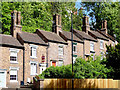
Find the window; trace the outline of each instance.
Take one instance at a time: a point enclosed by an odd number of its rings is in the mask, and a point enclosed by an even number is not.
[[[18,78],[17,74],[18,76],[17,71],[17,69],[11,69],[10,72],[10,81],[17,81],[17,76]]]
[[[18,50],[16,49],[10,48],[10,62],[13,63],[17,63],[17,56]]]
[[[35,45],[30,45],[31,50],[31,54],[30,52],[31,55],[31,58],[37,58],[37,46]]]
[[[31,63],[31,75],[36,75],[37,71],[37,64],[32,62]]]
[[[73,57],[73,65],[75,62],[77,57]]]
[[[104,52],[101,52],[101,60],[103,60],[104,56]]]
[[[75,45],[73,45],[73,53],[76,53],[77,52],[76,48],[77,50],[77,46]]]
[[[63,60],[59,60],[59,66],[62,66],[63,64]]]
[[[100,44],[100,49],[103,49],[103,41],[101,39]]]
[[[95,53],[90,53],[92,59],[95,60]]]
[[[92,42],[90,42],[90,51],[94,51],[94,43]]]
[[[63,46],[61,44],[58,48],[58,51],[59,55],[63,55]]]

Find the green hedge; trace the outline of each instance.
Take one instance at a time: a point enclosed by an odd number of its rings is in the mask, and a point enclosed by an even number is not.
[[[111,70],[106,68],[105,64],[102,64],[103,61],[107,61],[105,59],[103,60],[102,61],[100,57],[96,57],[96,60],[93,61],[91,58],[87,61],[85,61],[85,60],[81,58],[77,58],[75,63],[74,64],[73,68],[74,70],[74,74],[73,72],[74,78],[84,79],[85,78],[107,78],[108,75]],[[64,65],[60,67],[61,66],[55,66],[57,67],[52,66],[48,68],[41,74],[39,76],[41,79],[46,78],[72,78],[72,66],[71,64],[69,65],[64,66]]]

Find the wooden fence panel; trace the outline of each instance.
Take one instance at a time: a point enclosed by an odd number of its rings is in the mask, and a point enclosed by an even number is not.
[[[73,80],[74,86],[74,88],[120,88],[120,80],[106,79],[75,79]],[[41,82],[43,82],[43,88],[72,88],[72,79],[43,79],[45,80]],[[34,81],[36,84],[38,81],[37,82]]]

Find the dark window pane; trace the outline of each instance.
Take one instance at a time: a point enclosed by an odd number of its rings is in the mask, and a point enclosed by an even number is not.
[[[10,56],[10,61],[16,61],[17,59],[18,58],[14,56]]]

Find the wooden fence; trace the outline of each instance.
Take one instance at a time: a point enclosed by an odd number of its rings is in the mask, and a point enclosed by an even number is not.
[[[106,79],[73,79],[74,88],[120,88],[120,80]],[[36,82],[34,79],[34,87],[37,88],[72,88],[72,79],[46,79],[42,80],[37,80]]]

